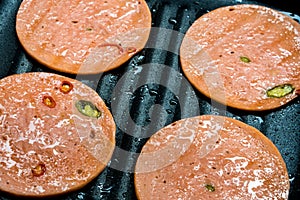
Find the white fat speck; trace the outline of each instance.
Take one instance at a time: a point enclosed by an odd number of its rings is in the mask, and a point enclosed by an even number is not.
[[[196,134],[192,133],[189,135],[184,135],[180,134],[179,137],[179,139],[184,139],[185,140],[186,139],[190,141],[190,142],[194,142],[193,141],[195,137],[195,135]],[[185,132],[184,134],[186,134]]]
[[[166,138],[168,140],[172,140],[170,139],[175,138],[175,136],[173,135],[167,135]]]
[[[300,47],[300,37],[298,36],[299,37],[294,37],[294,40],[296,48],[299,49]]]
[[[16,114],[12,114],[14,115],[10,115],[9,117],[14,119],[18,119],[18,115]]]
[[[251,194],[251,199],[257,199],[255,200],[261,199],[263,198],[259,198],[255,195],[257,194],[253,191],[253,188],[256,188],[263,185],[264,180],[259,180],[257,179],[253,181],[249,181],[248,186],[248,193]]]
[[[239,186],[240,185],[240,181],[239,177],[235,177],[237,178],[232,178],[232,182],[236,185]]]
[[[251,143],[248,143],[250,142],[246,139],[244,139],[240,141],[240,144],[243,146],[247,147],[251,147]]]
[[[69,184],[66,184],[63,188],[62,186],[62,191],[65,191],[69,189]]]
[[[6,140],[6,142],[2,144],[4,144],[3,148],[2,146],[2,151],[4,151],[9,154],[13,153],[13,149],[12,151],[9,141],[10,140]]]
[[[85,121],[80,117],[78,115],[75,114],[70,115],[70,119],[73,119],[76,120],[77,119],[81,121]],[[77,118],[75,119],[75,118]]]
[[[21,176],[23,171],[19,168],[18,171],[17,175],[20,176]]]
[[[6,164],[6,168],[8,169],[16,165],[16,162],[15,161],[11,159],[11,154],[6,154],[6,157],[0,157],[0,161],[1,163],[5,163]]]
[[[28,131],[27,129],[26,133],[35,132],[36,130],[36,124],[38,124],[42,127],[44,127],[44,120],[43,120],[39,118],[35,119],[34,119],[29,122]]]
[[[38,186],[36,187],[38,191],[38,192],[42,193],[46,191],[42,186]]]
[[[231,70],[235,70],[236,69],[232,67],[228,67],[228,66],[224,68]]]
[[[150,144],[154,146],[160,146],[162,144],[158,141],[149,141],[149,145]]]
[[[56,142],[50,145],[46,145],[40,148],[42,149],[53,148],[59,145],[61,143],[58,141],[54,141]]]
[[[199,127],[204,128],[208,128],[208,126],[211,126],[211,121],[207,120],[206,120],[202,122],[203,125]]]
[[[26,138],[22,135],[20,135],[18,139],[17,138],[15,142],[24,141],[28,140],[28,138]]]
[[[14,97],[10,97],[10,100],[11,98],[13,102],[17,102],[20,103],[24,101],[23,99],[18,99]]]
[[[212,128],[208,131],[204,131],[204,133],[208,138],[217,137],[218,137],[218,132],[221,130],[222,126],[221,127],[218,123],[216,126],[210,127]]]
[[[38,140],[34,139],[29,139],[28,143],[31,144],[32,144]]]
[[[237,159],[238,160],[247,160],[247,158],[238,156],[234,156],[236,157],[228,158],[224,158],[227,160],[229,160],[235,163]]]
[[[196,167],[195,165],[193,169],[196,171],[198,171],[200,169],[200,165],[196,165]]]
[[[245,188],[248,184],[248,181],[245,181],[243,185]]]
[[[61,54],[61,56],[66,56],[67,53],[69,49],[64,50]]]
[[[31,150],[27,152],[27,155],[32,155],[36,153],[35,151]]]
[[[285,49],[281,48],[278,49],[280,50],[282,55],[286,57],[290,56],[293,54],[291,52]]]
[[[235,165],[235,169],[237,172],[241,172],[241,168],[246,168],[246,167],[248,164],[248,159],[244,157],[241,157],[237,156],[235,157],[230,158],[226,158],[224,159],[232,161]]]
[[[221,177],[223,174],[223,170],[222,169],[218,171],[217,170],[217,174]]]
[[[254,170],[253,173],[255,176],[259,176],[262,171],[263,170]]]
[[[62,177],[58,177],[58,181],[57,179],[55,180],[51,180],[53,181],[49,182],[49,185],[52,185],[57,187],[61,187],[62,185],[60,184],[64,181],[62,181]]]
[[[91,121],[90,120],[90,125],[93,130],[97,133],[97,132],[101,132],[101,130],[98,130],[103,128],[101,126],[97,126]]]
[[[5,120],[7,116],[6,114],[2,115],[0,117],[0,127],[3,127],[4,125]]]
[[[9,161],[8,159],[6,163],[8,169],[9,168],[10,168],[16,165],[16,162],[10,158],[9,157]]]
[[[289,194],[289,190],[287,190],[281,194],[282,198],[284,199],[288,199]]]
[[[126,7],[136,8],[138,6],[138,2],[137,1],[135,2],[126,2],[125,6],[126,4]]]
[[[135,10],[130,10],[132,11],[126,12],[127,13],[123,15],[118,18],[118,20],[122,19],[130,15],[135,13]]]
[[[60,120],[55,126],[55,127],[60,128],[64,125],[66,125],[70,124],[70,120],[68,119],[62,119],[64,120]]]
[[[30,132],[34,132],[36,128],[35,123],[34,125],[34,121],[30,121],[28,129],[29,128],[28,132],[29,131]]]
[[[44,120],[43,120],[39,118],[37,118],[35,124],[40,124],[42,128],[43,126],[44,128]]]
[[[0,109],[5,110],[5,108],[0,102]]]
[[[81,124],[82,127],[87,128],[88,128],[88,125],[86,124]]]
[[[53,148],[53,153],[54,155],[58,155],[59,153],[54,149]]]
[[[265,168],[264,171],[269,174],[271,174],[273,171],[273,169],[271,168]]]
[[[54,76],[50,73],[39,73],[39,77],[42,78],[46,78]]]
[[[224,180],[224,184],[228,186],[232,184],[231,183],[230,180]]]

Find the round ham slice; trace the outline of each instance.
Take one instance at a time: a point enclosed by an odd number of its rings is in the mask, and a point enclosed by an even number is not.
[[[147,4],[144,0],[111,0],[107,1],[81,0],[80,1],[70,0],[59,1],[57,0],[24,0],[19,8],[16,21],[16,29],[18,37],[25,50],[33,57],[41,63],[50,68],[58,71],[75,74],[95,74],[113,69],[121,65],[142,49],[145,45],[150,33],[151,23],[151,14]]]
[[[295,21],[291,18],[275,10],[266,7],[255,5],[244,4],[224,7],[219,8],[203,15],[193,23],[187,32],[183,40],[180,50],[180,56],[183,72],[191,83],[203,94],[212,99],[232,107],[245,110],[254,110],[256,111],[274,109],[288,103],[293,99],[297,97],[296,89],[300,87],[300,24]]]
[[[152,199],[192,199],[205,200],[209,199],[213,200],[256,199],[288,199],[289,189],[289,178],[285,163],[280,153],[276,147],[269,139],[256,129],[242,122],[223,116],[204,115],[191,118],[182,119],[163,128],[154,134],[145,144],[137,161],[134,178],[137,197],[141,200]]]
[[[66,193],[81,188],[100,174],[109,162],[115,147],[115,135],[116,127],[111,114],[103,101],[94,90],[80,82],[66,77],[49,73],[35,72],[8,76],[0,80],[0,190],[16,195],[31,197],[42,197]]]

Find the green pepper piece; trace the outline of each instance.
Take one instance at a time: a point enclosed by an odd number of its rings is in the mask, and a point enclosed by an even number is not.
[[[214,186],[210,184],[206,184],[205,186],[208,191],[213,192],[215,191],[215,187]]]
[[[82,114],[89,117],[98,118],[101,116],[101,113],[94,104],[89,101],[84,100],[80,100],[75,103],[75,106],[81,114]]]
[[[279,85],[274,87],[266,91],[268,97],[279,98],[283,97],[291,93],[292,93],[295,88],[290,84],[281,84],[283,85]]]
[[[243,56],[240,56],[240,59],[242,62],[249,63],[252,61],[247,57]]]

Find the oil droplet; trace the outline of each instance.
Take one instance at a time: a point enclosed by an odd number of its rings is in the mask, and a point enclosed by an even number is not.
[[[173,100],[171,100],[169,101],[170,105],[177,105],[178,104],[177,101]]]
[[[172,114],[174,112],[172,110],[168,109],[165,111],[169,114]]]
[[[100,193],[103,195],[111,193],[111,192],[113,188],[113,186],[109,186],[105,187],[107,186],[101,186],[103,187],[99,189],[101,189]]]
[[[86,197],[85,193],[81,192],[77,195],[77,198],[81,200],[85,199],[85,195]]]
[[[178,23],[176,19],[172,18],[171,18],[168,20],[170,24],[175,25]]]
[[[149,117],[144,120],[147,122],[151,122],[151,118]]]
[[[300,16],[297,15],[293,13],[284,11],[279,11],[286,15],[292,18],[296,21],[299,22],[300,20]]]
[[[138,100],[143,101],[144,100],[144,96],[140,96],[139,95]]]
[[[231,118],[242,121],[243,119],[239,116],[234,116]]]
[[[260,117],[256,116],[253,121],[256,123],[261,124],[265,121]]]
[[[289,180],[291,184],[295,179],[295,176],[291,174],[289,174]]]
[[[127,199],[127,197],[128,193],[122,193],[122,197],[123,199]]]
[[[151,89],[150,88],[149,93],[151,96],[155,96],[159,94],[158,93],[156,90]]]

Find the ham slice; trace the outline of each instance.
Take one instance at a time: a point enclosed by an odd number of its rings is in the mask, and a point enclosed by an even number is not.
[[[280,153],[274,144],[258,130],[242,122],[226,117],[220,116],[204,115],[191,118],[182,119],[163,128],[154,134],[145,144],[137,161],[134,178],[137,197],[141,200],[150,199],[194,199],[205,200],[209,199],[213,200],[226,199],[288,199],[289,189],[289,179],[287,169],[284,161]]]

